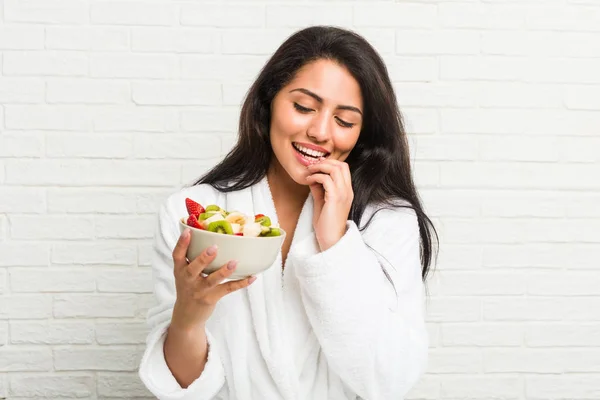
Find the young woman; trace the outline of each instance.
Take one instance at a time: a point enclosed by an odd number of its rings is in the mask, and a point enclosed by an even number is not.
[[[432,258],[435,230],[424,213],[413,182],[406,135],[386,67],[377,53],[360,35],[334,27],[310,27],[289,37],[269,60],[248,92],[241,113],[238,142],[228,156],[195,184],[172,195],[160,209],[153,267],[158,305],[149,311],[150,332],[139,376],[150,391],[160,399],[374,399],[402,399],[425,370],[428,342],[423,313],[424,283]],[[179,235],[178,220],[186,214],[185,197],[253,215],[259,213],[272,216],[288,234],[275,265],[257,277],[225,282],[235,268],[236,259],[209,275],[201,273],[219,249],[209,248],[196,260],[185,260],[190,233]]]

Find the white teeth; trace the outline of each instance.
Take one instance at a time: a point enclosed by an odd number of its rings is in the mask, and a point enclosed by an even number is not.
[[[322,157],[326,155],[326,153],[306,148],[297,144],[294,144],[294,145],[298,151],[299,150],[315,158],[317,158]]]

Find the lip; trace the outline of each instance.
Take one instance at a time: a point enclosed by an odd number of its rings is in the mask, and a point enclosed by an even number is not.
[[[325,153],[328,155],[331,153],[326,149],[325,149],[322,147],[308,143],[300,142],[292,142],[300,146],[305,147],[309,149]]]
[[[306,158],[293,147],[295,146],[292,146],[292,149],[296,158],[300,163],[301,164],[305,166],[311,165],[316,163],[320,161],[318,160],[310,160]]]

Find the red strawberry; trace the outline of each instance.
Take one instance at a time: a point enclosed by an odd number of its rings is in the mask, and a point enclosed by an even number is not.
[[[255,217],[255,221],[259,218],[264,217],[264,214],[256,214]]]
[[[241,233],[237,233],[234,235],[239,236],[243,236],[243,233],[239,232]]]
[[[186,198],[185,201],[186,207],[189,215],[194,215],[197,217],[202,213],[206,212],[205,211],[204,206],[203,208],[200,204],[189,198]]]
[[[191,214],[187,220],[187,224],[188,226],[203,230],[205,230],[205,229],[199,222],[196,216]]]

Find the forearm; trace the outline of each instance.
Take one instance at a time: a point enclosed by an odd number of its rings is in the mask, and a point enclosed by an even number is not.
[[[186,388],[200,376],[204,370],[207,361],[208,351],[208,344],[206,334],[205,327],[200,325],[192,329],[187,329],[179,326],[174,319],[168,329],[164,347],[164,352],[165,360],[174,377],[182,388]]]

